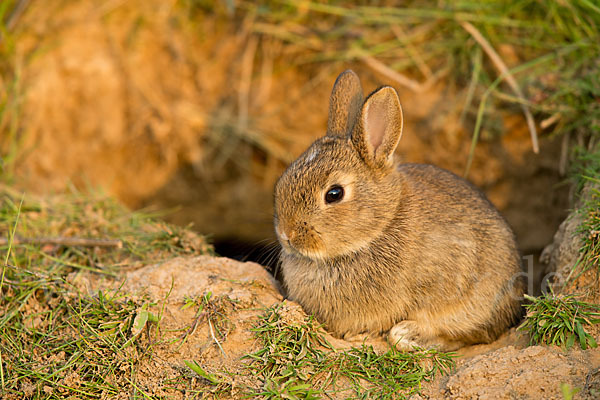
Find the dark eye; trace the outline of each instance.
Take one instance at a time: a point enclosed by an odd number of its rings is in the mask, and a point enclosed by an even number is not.
[[[325,198],[325,202],[329,204],[338,202],[342,200],[344,195],[344,188],[338,185],[333,185],[326,193]]]

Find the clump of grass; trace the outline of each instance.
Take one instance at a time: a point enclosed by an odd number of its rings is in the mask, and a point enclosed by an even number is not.
[[[590,269],[594,269],[600,274],[600,190],[596,187],[589,186],[590,194],[584,205],[579,211],[582,216],[582,222],[578,228],[577,234],[581,237],[582,243],[579,251],[580,255],[578,262],[582,267],[582,271],[586,271]]]
[[[392,348],[383,354],[379,354],[370,346],[363,345],[359,348],[353,348],[344,352],[340,353],[340,371],[342,376],[351,380],[353,390],[359,398],[381,398],[386,399],[402,397],[408,397],[420,391],[422,382],[427,382],[437,375],[451,371],[454,365],[452,354],[442,353],[435,350],[420,350],[408,353],[399,351]]]
[[[213,251],[202,236],[195,234],[187,229],[162,222],[157,218],[159,214],[140,211],[132,212],[108,196],[96,193],[85,194],[77,192],[65,194],[47,197],[42,200],[26,196],[20,209],[19,228],[13,242],[13,246],[9,261],[13,265],[19,266],[32,271],[39,270],[55,274],[64,275],[75,270],[87,270],[110,275],[116,273],[122,265],[130,265],[139,262],[158,261],[178,255],[206,254]],[[8,249],[7,235],[8,227],[12,225],[19,209],[21,195],[10,188],[0,186],[0,251]],[[84,246],[69,244],[69,239],[84,239]],[[96,240],[107,241],[111,246],[94,245]],[[90,245],[85,245],[85,240],[92,240]]]
[[[31,397],[35,398],[75,396],[79,398],[94,398],[116,396],[132,383],[128,381],[134,374],[136,366],[151,350],[151,341],[131,340],[131,330],[138,310],[144,299],[134,300],[119,292],[99,292],[94,296],[85,295],[76,291],[65,281],[60,279],[30,275],[29,279],[23,279],[17,283],[10,280],[6,280],[0,307],[5,313],[0,322],[0,346],[5,367],[2,391],[7,398]]]
[[[201,322],[206,322],[213,342],[223,351],[220,343],[227,339],[228,335],[235,327],[227,316],[234,310],[237,303],[236,301],[225,295],[213,297],[212,293],[208,292],[196,298],[186,298],[185,303],[182,309],[193,307],[198,307],[191,326],[177,339],[184,343],[188,336],[192,334]]]
[[[247,356],[250,361],[248,368],[264,382],[261,387],[250,389],[249,396],[261,396],[265,398],[317,398],[338,392],[351,392],[356,396],[363,398],[404,398],[419,391],[422,382],[430,380],[435,374],[448,372],[453,366],[452,355],[431,350],[417,350],[408,354],[391,349],[382,354],[375,351],[372,346],[364,346],[344,351],[336,351],[325,338],[313,318],[309,316],[305,321],[293,323],[284,319],[281,313],[281,304],[266,310],[254,331],[261,344],[260,350]]]
[[[540,297],[526,296],[530,303],[525,306],[527,310],[527,317],[519,329],[528,331],[530,335],[530,344],[544,344],[561,346],[569,349],[577,342],[583,350],[589,347],[598,347],[595,339],[585,331],[585,326],[600,322],[600,306],[579,301],[573,296],[557,296],[548,293]]]
[[[290,323],[282,318],[280,311],[282,303],[277,306],[267,309],[254,329],[255,334],[261,343],[261,349],[245,357],[250,360],[249,367],[251,371],[262,379],[265,385],[250,392],[254,395],[259,395],[268,398],[286,397],[291,398],[316,398],[315,396],[323,393],[324,383],[321,376],[325,370],[327,357],[327,353],[322,347],[333,349],[318,332],[318,326],[312,317],[302,323]]]
[[[585,195],[582,190],[587,186],[600,184],[600,145],[596,144],[595,147],[588,148],[580,146],[573,149],[573,159],[574,161],[571,168],[570,174],[575,185],[575,190],[577,195],[580,196]],[[598,142],[592,141],[590,143],[592,146]]]
[[[581,239],[581,245],[579,251],[579,258],[574,268],[579,267],[582,273],[590,269],[595,269],[600,275],[600,148],[590,151],[585,150],[581,148],[577,148],[575,152],[575,162],[573,168],[573,175],[576,187],[576,192],[579,196],[580,204],[577,212],[581,218],[581,222],[577,230],[577,234]]]
[[[114,290],[89,293],[77,286],[78,272],[84,270],[103,275],[115,275],[125,267],[144,262],[154,262],[182,254],[200,254],[212,251],[203,238],[186,230],[157,221],[152,214],[129,211],[110,198],[96,194],[88,196],[76,193],[38,199],[20,195],[8,188],[0,187],[0,251],[3,256],[2,275],[0,282],[0,391],[5,399],[75,397],[85,399],[114,397],[129,392],[133,397],[146,395],[136,381],[137,369],[141,361],[151,357],[154,345],[159,341],[158,330],[147,330],[150,324],[159,322],[160,315],[153,314],[145,297]],[[93,244],[102,240],[120,244],[107,246]],[[74,237],[84,240],[83,245],[71,244]]]

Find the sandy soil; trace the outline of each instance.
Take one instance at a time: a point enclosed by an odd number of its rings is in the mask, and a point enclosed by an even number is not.
[[[257,344],[250,330],[264,308],[283,301],[272,278],[261,266],[254,263],[242,263],[225,258],[202,256],[190,258],[176,258],[160,264],[149,265],[127,273],[122,281],[98,281],[79,276],[75,283],[92,291],[102,288],[115,287],[122,284],[125,292],[146,294],[157,310],[164,306],[164,312],[160,325],[164,341],[156,349],[156,356],[141,366],[139,383],[152,395],[175,395],[157,383],[185,369],[184,360],[197,360],[212,374],[223,368],[233,371],[241,371],[243,361],[239,358],[257,349]],[[600,349],[583,351],[576,349],[565,351],[559,348],[540,346],[527,346],[528,338],[513,329],[492,344],[467,347],[460,350],[455,369],[450,375],[437,378],[434,382],[425,385],[420,398],[443,399],[562,399],[561,383],[580,390],[576,398],[596,398],[600,393]],[[203,320],[198,322],[194,307],[182,309],[187,299],[200,297],[210,292],[213,298],[230,298],[222,310],[227,316],[228,323],[219,328],[225,334],[216,339],[213,328]],[[306,316],[298,305],[288,301],[282,312],[289,320],[300,321]],[[344,348],[353,344],[328,336],[335,347]],[[385,344],[382,340],[368,342],[385,351]],[[235,378],[231,383],[236,388],[248,383]],[[188,334],[184,342],[166,343],[182,337],[182,333]]]

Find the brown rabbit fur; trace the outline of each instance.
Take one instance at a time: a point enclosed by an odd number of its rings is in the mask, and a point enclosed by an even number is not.
[[[364,102],[359,79],[352,71],[346,71],[337,78],[331,95],[327,135],[313,143],[282,175],[275,187],[275,229],[282,246],[281,267],[289,298],[300,303],[308,313],[312,313],[335,334],[344,337],[367,333],[388,333],[388,340],[400,350],[411,350],[414,346],[452,350],[467,344],[491,342],[518,320],[521,312],[520,300],[524,289],[520,260],[513,233],[505,221],[484,195],[466,181],[447,171],[430,165],[408,164],[394,165],[393,154],[402,134],[402,111],[396,91],[390,87],[382,87],[371,94]]]

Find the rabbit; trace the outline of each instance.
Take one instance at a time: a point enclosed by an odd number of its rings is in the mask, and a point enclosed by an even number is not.
[[[296,301],[337,337],[350,338],[362,334],[386,334],[390,344],[403,352],[418,348],[434,348],[444,351],[455,350],[465,345],[490,342],[518,321],[522,313],[521,302],[524,290],[523,273],[514,235],[507,223],[485,196],[467,181],[446,170],[431,165],[407,164],[395,165],[393,154],[402,136],[403,114],[397,91],[388,85],[377,89],[364,100],[360,80],[352,70],[346,70],[337,78],[331,94],[326,136],[317,140],[285,170],[274,187],[274,224],[277,237],[282,247],[280,262],[283,283],[290,299]]]

